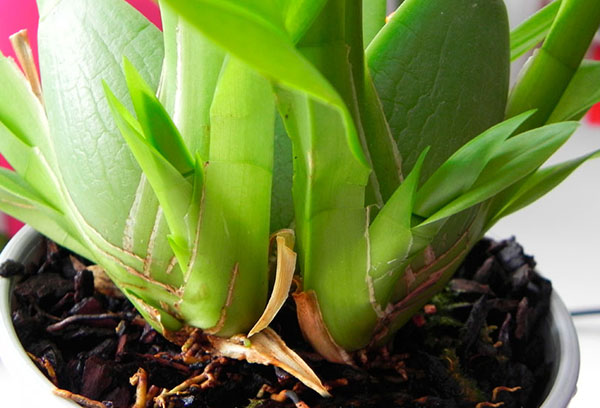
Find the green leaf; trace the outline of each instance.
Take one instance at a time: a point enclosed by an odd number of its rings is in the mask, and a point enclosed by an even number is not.
[[[275,21],[269,20],[260,7],[253,2],[247,4],[231,0],[164,0],[169,4],[182,16],[188,20],[209,38],[269,78],[293,89],[304,92],[322,101],[335,107],[344,119],[348,143],[356,160],[368,169],[367,163],[350,114],[345,104],[336,91],[311,63],[294,47],[294,43],[287,32]]]
[[[420,176],[423,183],[456,151],[470,140],[504,119],[509,78],[509,29],[504,3],[498,0],[439,0],[433,1],[405,0],[367,49],[367,62],[375,83],[386,117],[402,158],[403,174],[407,174],[414,165],[420,152],[427,146],[432,146]],[[458,227],[445,230],[431,244],[436,254],[444,253],[463,233],[459,226],[468,225],[475,213],[475,209],[457,215],[459,219],[450,221]],[[481,27],[486,27],[486,36],[481,36]],[[470,61],[466,65],[458,61]]]
[[[507,140],[502,148],[488,164],[471,189],[447,205],[424,221],[420,226],[425,226],[448,217],[490,198],[534,171],[540,166],[568,139],[578,126],[577,122],[564,122],[556,124],[552,124],[523,133]]]
[[[151,89],[136,70],[134,66],[125,57],[123,65],[126,78],[136,114],[146,140],[174,167],[185,177],[188,174],[194,170],[194,165],[192,157],[185,144],[178,130],[172,121],[170,117]]]
[[[535,112],[530,111],[496,125],[470,141],[462,147],[437,169],[419,190],[417,194],[414,212],[423,217],[429,216],[451,201],[467,191],[474,184],[489,161],[503,144],[524,121]]]
[[[352,349],[364,346],[370,337],[376,318],[370,300],[365,278],[368,271],[366,230],[368,223],[364,206],[367,177],[352,158],[344,139],[344,128],[339,116],[335,111],[302,95],[280,90],[278,94],[279,109],[293,143],[294,155],[294,182],[293,187],[300,265],[304,279],[304,290],[312,290],[316,292],[324,319],[332,335],[341,346]],[[330,137],[318,137],[325,134]],[[320,157],[318,161],[312,157]]]
[[[30,146],[38,146],[50,162],[55,163],[54,154],[50,146],[48,124],[44,109],[33,93],[25,77],[11,58],[6,58],[0,54],[0,121],[9,131],[25,145]],[[19,158],[14,156],[13,162],[17,162]]]
[[[161,0],[160,4],[163,27],[165,51],[165,57],[161,87],[159,91],[159,98],[175,123],[193,156],[198,152],[203,158],[207,158],[209,154],[210,132],[210,106],[213,100],[216,86],[226,55],[225,51],[208,39],[191,24],[176,14],[165,2]]]
[[[513,88],[506,109],[506,117],[510,117],[531,109],[537,109],[537,113],[521,127],[521,131],[543,125],[551,115],[581,63],[600,24],[600,10],[597,0],[562,0],[556,17],[542,47],[537,50],[534,56],[524,68],[519,79]]]
[[[192,251],[194,255],[186,267],[186,278],[180,311],[189,324],[214,331],[220,335],[228,336],[249,330],[262,313],[266,302],[268,285],[268,268],[269,222],[273,160],[273,148],[275,109],[273,92],[270,83],[238,59],[230,57],[220,77],[210,114],[210,154],[205,164],[201,214],[201,219]]]
[[[2,185],[3,189],[22,202],[26,202],[32,204],[34,203],[51,208],[49,204],[30,187],[22,177],[13,171],[4,168],[0,168],[0,184]]]
[[[63,198],[54,173],[45,156],[43,156],[39,147],[29,147],[0,121],[0,151],[7,160],[24,181],[42,197],[55,208],[65,208]]]
[[[0,151],[17,172],[46,200],[56,207],[64,207],[63,198],[54,174],[52,168],[56,166],[55,154],[51,146],[47,120],[42,106],[32,92],[24,76],[18,69],[12,60],[0,56]]]
[[[293,191],[295,211],[295,227],[298,239],[300,268],[303,274],[303,290],[315,292],[326,325],[336,342],[345,348],[354,349],[366,346],[377,318],[370,299],[366,278],[368,271],[367,213],[365,203],[369,172],[355,157],[347,142],[347,129],[343,119],[335,108],[306,94],[279,87],[277,91],[278,107],[293,145],[294,169]],[[324,75],[350,107],[355,118],[360,119],[356,96],[364,90],[365,79],[354,66],[356,61],[362,58],[355,53],[362,52],[362,40],[355,30],[360,24],[346,31],[347,20],[356,21],[356,10],[347,14],[345,0],[330,1],[298,45],[299,51]]]
[[[304,35],[327,2],[327,0],[280,0],[283,5],[283,12],[285,23],[285,27],[294,42],[296,42]]]
[[[363,25],[363,33],[364,45],[365,49],[383,26],[384,26],[386,17],[387,7],[386,0],[363,0],[362,3]]]
[[[291,141],[287,134],[281,118],[278,114],[275,121],[275,146],[272,193],[271,204],[270,228],[271,232],[290,227],[294,219],[294,206],[292,193],[293,177],[293,157]]]
[[[399,274],[403,272],[400,267],[406,260],[410,252],[413,240],[411,229],[411,221],[416,192],[420,176],[420,172],[428,150],[427,148],[419,158],[415,167],[381,210],[369,227],[370,264],[369,275],[373,282],[373,287],[377,303],[385,308],[390,299],[394,286]]]
[[[171,231],[176,237],[183,239],[189,239],[189,230],[185,220],[192,195],[192,186],[173,165],[168,162],[142,135],[142,127],[133,117],[115,96],[106,84],[105,89],[108,103],[113,113],[114,119],[124,138],[151,185],[159,201],[164,212]],[[188,260],[179,260],[183,263]]]
[[[369,72],[364,72],[364,98],[360,101],[361,123],[365,139],[365,145],[372,161],[373,173],[370,180],[371,185],[368,191],[375,190],[381,197],[381,204],[390,198],[402,181],[402,162],[399,151],[384,114],[382,105]]]
[[[64,0],[58,1],[40,0],[39,50],[41,73],[48,119],[61,175],[69,189],[69,195],[82,219],[97,234],[116,246],[123,246],[124,234],[138,188],[141,172],[114,123],[110,110],[105,101],[101,79],[105,80],[120,100],[126,100],[127,89],[121,66],[123,55],[131,60],[152,87],[157,87],[163,58],[161,33],[157,28],[128,4],[120,0]],[[143,221],[137,221],[151,231],[155,220],[155,213]],[[144,202],[141,207],[147,208],[152,202]]]
[[[600,102],[600,62],[596,61],[586,61],[584,60],[573,77],[554,110],[548,119],[548,123],[558,122],[568,120],[580,120],[588,110],[596,103]]]
[[[392,132],[403,160],[403,173],[408,173],[426,146],[432,146],[420,177],[425,180],[457,150],[471,139],[503,119],[507,95],[509,75],[509,50],[508,23],[504,3],[499,0],[439,0],[433,1],[405,0],[367,49],[367,61]],[[480,31],[485,27],[485,37]]]
[[[369,273],[375,280],[394,268],[389,264],[403,262],[409,251],[412,238],[410,233],[413,208],[421,169],[427,153],[429,149],[426,149],[420,156],[416,166],[384,206],[369,227],[371,266]]]
[[[525,207],[536,201],[552,190],[557,186],[582,164],[591,159],[600,158],[600,150],[598,150],[578,158],[540,169],[520,182],[516,189],[510,191],[511,195],[501,194],[494,198],[494,206],[501,209],[495,211],[492,215],[491,220],[486,229],[488,229],[500,219]]]
[[[24,220],[35,229],[54,240],[59,244],[64,246],[91,260],[95,258],[93,252],[89,251],[77,232],[61,212],[50,205],[27,184],[17,173],[0,167],[0,210],[14,217]]]
[[[542,41],[546,36],[558,12],[561,0],[555,0],[547,5],[522,23],[510,33],[510,60],[514,61],[532,49]]]

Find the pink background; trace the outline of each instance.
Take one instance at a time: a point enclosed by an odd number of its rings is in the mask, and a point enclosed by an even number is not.
[[[5,55],[15,57],[9,41],[9,36],[22,29],[27,29],[37,63],[37,24],[38,16],[36,0],[0,0],[0,51]],[[150,0],[126,0],[139,10],[151,21],[158,26],[161,27],[159,7]],[[12,236],[23,225],[18,221],[0,214],[0,217],[4,217],[4,220],[0,220],[0,230]],[[9,167],[4,158],[0,156],[0,166]]]

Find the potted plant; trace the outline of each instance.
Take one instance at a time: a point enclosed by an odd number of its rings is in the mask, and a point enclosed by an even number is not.
[[[25,56],[21,61],[29,81],[5,58],[0,62],[2,99],[0,103],[1,151],[16,170],[0,172],[1,209],[101,267],[154,328],[175,343],[184,343],[196,327],[207,335],[216,353],[274,361],[323,394],[328,393],[299,359],[294,367],[278,357],[280,340],[268,326],[288,295],[297,262],[301,280],[294,295],[301,329],[316,351],[329,361],[350,365],[357,350],[380,347],[449,281],[469,250],[497,220],[538,199],[598,151],[559,165],[540,168],[577,128],[576,122],[600,96],[594,84],[600,72],[599,65],[581,61],[600,22],[600,13],[594,0],[565,0],[551,4],[510,36],[503,1],[449,0],[440,1],[406,0],[385,25],[385,1],[303,0],[282,2],[190,0],[160,0],[164,30],[162,34],[123,1],[39,0],[40,17],[39,40],[43,93]],[[509,61],[546,39],[508,95]],[[277,248],[275,285],[269,297],[269,242]],[[270,352],[256,351],[260,342]]]

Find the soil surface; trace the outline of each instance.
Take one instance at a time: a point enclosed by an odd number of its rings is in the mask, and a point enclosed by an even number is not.
[[[21,277],[14,291],[13,321],[21,341],[41,370],[60,389],[59,394],[88,407],[108,408],[143,407],[251,407],[255,408],[288,407],[379,407],[535,407],[542,396],[551,368],[544,360],[544,342],[536,330],[549,308],[551,284],[534,271],[535,263],[513,239],[499,243],[483,239],[472,251],[444,292],[437,296],[399,332],[393,343],[377,351],[357,354],[357,368],[335,365],[322,360],[304,342],[296,323],[293,303],[288,303],[271,326],[310,364],[334,396],[325,400],[280,369],[210,356],[202,351],[201,341],[181,349],[168,342],[147,325],[127,301],[111,292],[110,288],[87,268],[84,262],[48,241],[46,255],[39,265],[21,265],[9,261],[0,267],[0,275]]]

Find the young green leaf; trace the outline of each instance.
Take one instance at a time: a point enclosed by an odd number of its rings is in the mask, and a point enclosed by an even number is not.
[[[151,89],[128,59],[125,58],[123,64],[126,79],[136,114],[146,140],[174,167],[185,177],[194,170],[194,164],[191,156],[178,130],[168,114]]]
[[[368,273],[373,283],[373,289],[377,303],[384,308],[389,301],[394,285],[399,273],[403,272],[400,267],[406,260],[411,250],[413,238],[411,231],[411,223],[414,203],[422,166],[429,148],[422,153],[411,172],[374,219],[369,228],[370,269]]]
[[[142,127],[119,101],[109,88],[105,85],[106,96],[115,121],[129,147],[149,181],[159,201],[167,219],[171,232],[177,237],[187,240],[189,231],[185,219],[192,195],[192,186],[189,181],[154,148],[142,135]],[[183,263],[188,260],[179,260]]]
[[[293,145],[294,163],[294,176],[293,191],[295,210],[295,226],[298,238],[300,267],[303,274],[303,290],[315,292],[325,323],[335,342],[346,349],[356,349],[366,345],[377,316],[373,308],[367,287],[368,259],[367,232],[368,222],[365,204],[369,170],[356,160],[353,150],[347,143],[348,129],[337,109],[314,98],[309,94],[279,88],[277,92],[278,107]],[[356,54],[349,55],[349,49],[362,51],[362,40],[357,45],[356,26],[346,31],[346,20],[356,18],[355,10],[347,16],[345,0],[335,0],[328,3],[313,25],[299,43],[298,48],[302,55],[316,67],[349,104],[355,119],[361,120],[355,97],[365,82],[357,70],[352,70],[350,61]]]
[[[527,19],[511,32],[510,37],[510,60],[514,61],[532,49],[542,41],[546,36],[558,12],[560,6],[561,0],[555,0],[550,3]]]
[[[494,207],[501,208],[491,215],[491,219],[486,229],[490,228],[494,224],[500,219],[523,208],[536,201],[552,190],[568,177],[571,173],[588,160],[600,157],[600,150],[585,155],[581,157],[540,169],[520,182],[515,190],[509,195],[500,194],[494,198]]]
[[[402,162],[399,151],[386,119],[382,105],[369,72],[365,70],[364,75],[364,96],[359,102],[362,128],[364,135],[366,149],[369,153],[372,162],[373,172],[371,176],[371,185],[368,191],[375,190],[381,197],[381,201],[385,202],[390,198],[402,181]]]
[[[415,204],[414,213],[422,217],[426,217],[431,215],[449,202],[465,192],[473,185],[487,164],[502,145],[524,121],[532,115],[534,111],[530,111],[496,125],[470,141],[462,147],[440,166],[418,191]]]
[[[552,124],[523,133],[507,140],[502,148],[488,164],[471,189],[453,201],[425,220],[421,225],[424,226],[446,218],[492,197],[537,169],[567,140],[575,130],[578,124],[574,122],[564,122],[556,124]]]

